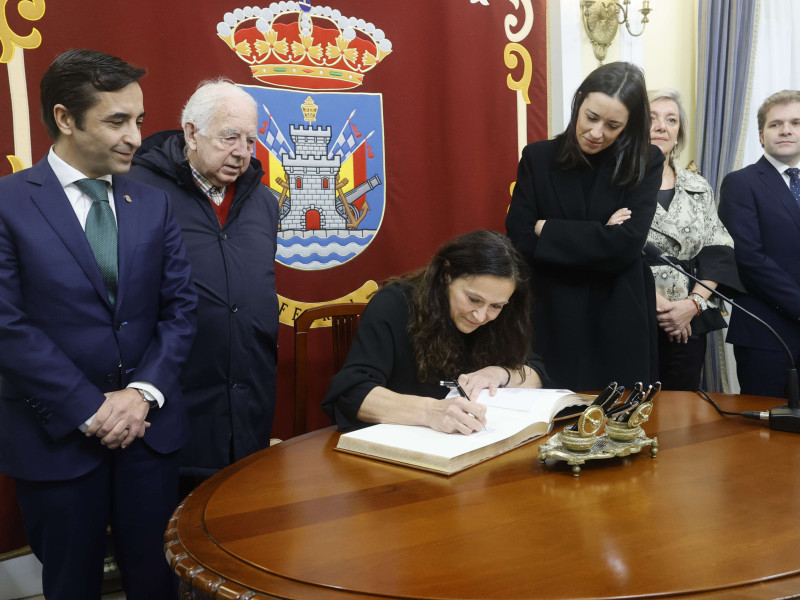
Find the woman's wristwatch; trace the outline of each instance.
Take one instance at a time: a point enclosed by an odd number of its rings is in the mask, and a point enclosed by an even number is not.
[[[708,306],[707,300],[699,294],[695,293],[688,294],[688,299],[692,300],[695,304],[697,308],[697,313],[698,315],[707,310]]]

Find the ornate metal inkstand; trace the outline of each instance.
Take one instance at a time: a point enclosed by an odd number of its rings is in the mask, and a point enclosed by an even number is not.
[[[650,387],[646,394],[634,389],[625,402],[615,405],[623,410],[623,419],[610,417],[615,414],[615,408],[605,409],[596,403],[584,410],[576,425],[568,426],[539,447],[539,459],[542,464],[549,458],[565,461],[572,467],[572,472],[575,477],[579,476],[583,464],[588,460],[605,459],[639,453],[645,446],[650,446],[651,457],[656,458],[658,451],[658,437],[648,438],[642,426],[648,419],[653,409],[653,400],[660,389],[660,382]],[[624,411],[625,403],[630,403],[633,396],[638,393],[642,401],[634,404],[628,411]],[[598,434],[605,424],[605,433]]]

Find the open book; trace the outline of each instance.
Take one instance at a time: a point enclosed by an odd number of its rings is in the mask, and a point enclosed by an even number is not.
[[[488,390],[483,390],[477,401],[487,406],[487,426],[485,431],[475,432],[467,436],[458,433],[447,434],[422,426],[379,424],[341,435],[336,450],[449,475],[486,460],[549,433],[554,419],[564,417],[572,406],[571,415],[575,415],[594,401],[594,396],[573,393],[567,390],[504,388],[498,390],[496,396],[490,396]]]

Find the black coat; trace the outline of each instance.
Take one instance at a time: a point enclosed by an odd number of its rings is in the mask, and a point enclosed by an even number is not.
[[[275,408],[278,319],[278,305],[275,287],[274,264],[277,241],[277,203],[260,182],[263,173],[259,160],[251,159],[250,168],[236,181],[236,191],[225,226],[221,227],[210,202],[193,181],[188,163],[183,153],[184,139],[180,131],[164,131],[147,138],[135,157],[130,176],[168,191],[177,221],[181,227],[187,254],[192,266],[192,280],[199,297],[197,337],[180,379],[188,409],[192,433],[191,441],[182,451],[182,473],[188,475],[208,475],[268,445]]]
[[[394,284],[382,289],[370,300],[359,322],[357,333],[341,370],[332,378],[327,395],[322,402],[322,408],[341,430],[370,425],[356,418],[364,399],[373,388],[380,386],[397,393],[444,398],[449,390],[433,383],[419,382],[411,342],[407,330],[409,318],[408,297],[410,291],[406,285]]]
[[[550,376],[557,386],[576,390],[600,390],[613,380],[630,388],[634,382],[652,383],[657,374],[655,297],[652,273],[643,261],[642,251],[656,208],[656,195],[661,183],[663,156],[656,147],[651,147],[651,158],[643,182],[635,189],[612,184],[613,165],[610,157],[598,163],[595,175],[579,170],[565,170],[554,163],[559,139],[530,144],[524,149],[506,223],[508,235],[526,258],[532,269],[534,348],[544,361]],[[607,220],[619,208],[630,208],[633,216],[621,225],[606,227]],[[536,221],[547,220],[540,237],[533,232]],[[590,182],[588,198],[583,192],[586,180]]]

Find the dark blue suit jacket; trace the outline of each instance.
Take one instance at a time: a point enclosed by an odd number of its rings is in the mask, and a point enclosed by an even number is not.
[[[723,180],[720,196],[719,216],[733,237],[735,254],[741,280],[749,293],[737,299],[742,306],[766,321],[777,331],[796,356],[800,349],[800,207],[782,177],[771,163],[764,156],[754,164],[729,174]],[[759,349],[780,351],[780,346],[765,328],[734,308],[727,336],[728,343]]]
[[[96,437],[88,438],[77,429],[104,402],[104,393],[125,387],[131,381],[149,381],[165,394],[167,405],[147,415],[151,425],[142,439],[160,454],[175,451],[188,440],[188,425],[177,379],[194,337],[196,296],[190,285],[190,267],[186,258],[180,232],[164,192],[121,176],[112,177],[118,227],[119,285],[116,307],[109,304],[101,275],[84,232],[60,184],[45,158],[32,168],[0,179],[0,404],[0,472],[15,478],[44,481],[67,480],[95,469],[107,450]]]

